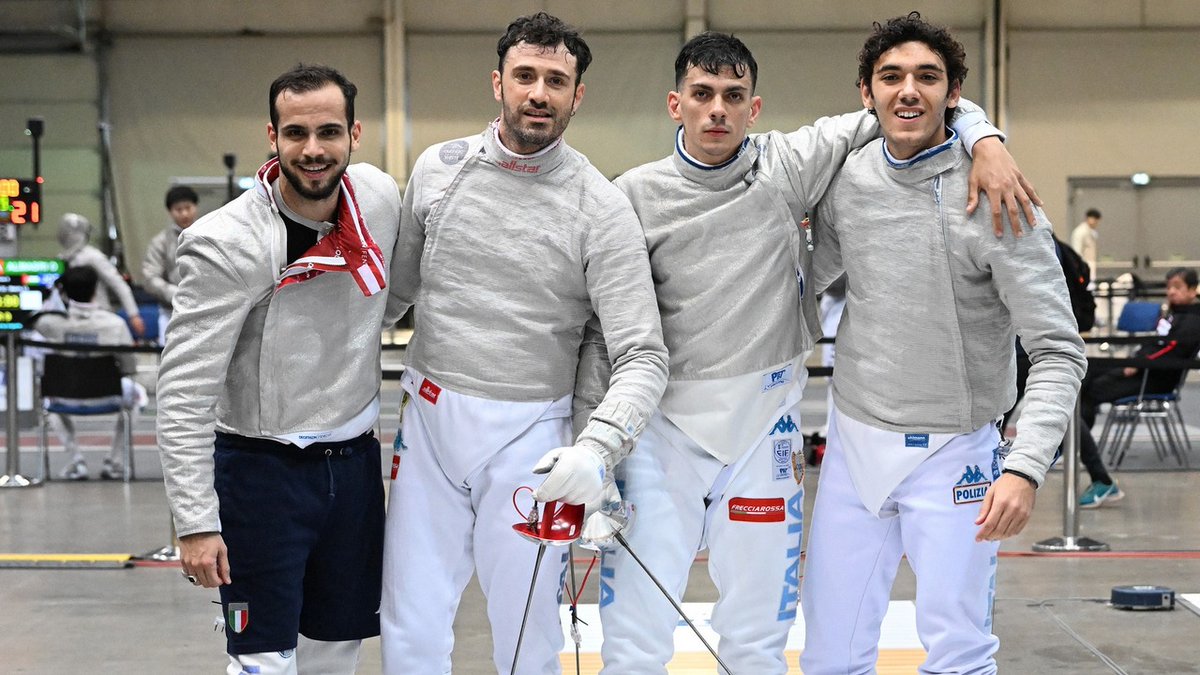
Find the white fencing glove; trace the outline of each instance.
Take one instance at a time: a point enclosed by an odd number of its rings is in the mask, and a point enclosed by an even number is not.
[[[598,551],[615,549],[619,545],[615,538],[617,533],[623,533],[631,526],[634,514],[634,505],[623,502],[618,489],[612,479],[606,479],[598,509],[586,517],[579,545],[585,548]]]
[[[605,477],[607,473],[605,462],[599,453],[587,447],[579,446],[558,447],[546,453],[533,468],[533,474],[548,474],[544,482],[533,492],[533,498],[538,502],[556,501],[568,504],[585,505],[597,503],[601,497]]]

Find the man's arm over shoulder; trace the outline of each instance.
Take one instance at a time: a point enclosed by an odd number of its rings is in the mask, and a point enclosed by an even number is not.
[[[1017,436],[1004,467],[1025,473],[1041,485],[1057,448],[1065,433],[1069,416],[1074,414],[1075,401],[1086,366],[1083,343],[1078,332],[1061,268],[1055,255],[1050,226],[1039,208],[1037,226],[1027,237],[998,239],[984,235],[979,240],[999,294],[1010,313],[1013,325],[1032,363],[1025,393],[1025,407],[1017,426]]]
[[[878,136],[879,130],[877,119],[865,110],[830,117],[822,117],[812,124],[786,134],[781,134],[786,144],[785,168],[794,191],[806,207],[810,207],[818,202],[850,152],[866,144]]]
[[[157,429],[168,499],[179,535],[219,531],[218,503],[214,487],[213,439],[216,405],[245,320],[256,300],[232,258],[237,252],[230,252],[198,230],[200,222],[181,235],[177,258],[181,279],[159,372]],[[210,221],[217,227],[226,225],[224,219]],[[255,252],[243,251],[239,257],[253,256]]]

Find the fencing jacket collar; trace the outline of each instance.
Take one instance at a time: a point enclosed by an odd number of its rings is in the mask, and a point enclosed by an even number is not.
[[[749,136],[744,140],[738,152],[728,160],[717,165],[705,164],[688,154],[684,147],[683,134],[683,127],[679,126],[676,135],[675,152],[672,157],[673,163],[680,174],[686,178],[716,190],[727,189],[745,179],[749,182],[759,153],[757,146],[751,143]]]
[[[954,147],[960,138],[953,128],[946,127],[947,139],[938,145],[923,150],[912,157],[904,160],[895,159],[888,150],[886,140],[881,144],[885,159],[890,168],[897,169],[906,169],[918,164],[925,160],[942,153]]]
[[[386,287],[382,254],[365,224],[349,176],[344,173],[340,180],[341,197],[338,204],[337,222],[319,241],[302,256],[285,268],[276,286],[276,293],[288,284],[304,282],[326,272],[350,272],[365,296],[372,296]],[[257,171],[256,190],[269,201],[277,211],[281,208],[282,198],[277,203],[272,185],[280,178],[279,158],[272,158]]]
[[[546,147],[532,154],[524,155],[513,152],[504,145],[499,136],[499,118],[491,122],[484,134],[484,151],[489,162],[516,175],[525,176],[537,176],[546,174],[560,166],[567,156],[561,135]]]

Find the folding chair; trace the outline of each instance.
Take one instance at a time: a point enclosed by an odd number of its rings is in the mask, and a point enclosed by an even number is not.
[[[1179,382],[1173,391],[1166,393],[1144,393],[1149,372],[1148,368],[1143,373],[1142,385],[1138,395],[1115,400],[1112,404],[1098,443],[1099,452],[1108,451],[1108,466],[1118,468],[1126,455],[1138,425],[1144,421],[1160,461],[1165,461],[1168,454],[1173,455],[1181,467],[1189,468],[1188,456],[1192,447],[1182,415],[1179,403],[1180,392],[1187,375],[1186,369],[1181,373]]]
[[[124,418],[123,451],[124,470],[123,479],[127,483],[134,478],[131,407],[124,403],[121,371],[117,358],[111,354],[87,356],[50,353],[45,356],[42,376],[40,398],[47,400],[41,411],[40,444],[42,478],[49,481],[48,432],[49,415],[55,413],[76,416],[86,416],[116,414]]]

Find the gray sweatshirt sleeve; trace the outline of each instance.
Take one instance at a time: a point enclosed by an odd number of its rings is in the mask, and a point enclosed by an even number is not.
[[[599,453],[610,470],[631,451],[639,435],[656,408],[665,389],[668,375],[667,359],[644,235],[632,208],[623,194],[611,185],[610,202],[590,229],[584,242],[584,272],[587,289],[605,341],[612,371],[608,389],[576,442]]]
[[[234,265],[213,241],[186,232],[181,236],[177,258],[181,279],[159,372],[157,430],[168,500],[179,536],[203,532],[219,532],[218,498],[215,491],[213,450],[216,406],[243,324],[253,305],[249,289]]]
[[[1075,402],[1086,367],[1083,343],[1078,333],[1060,265],[1056,258],[1049,222],[1038,208],[1038,227],[1024,237],[998,239],[988,234],[978,239],[983,259],[990,268],[1001,299],[1009,310],[1013,325],[1032,363],[1025,392],[1025,406],[1017,424],[1017,436],[1004,466],[1028,475],[1041,485],[1066,430],[1069,416],[1074,413]]]
[[[169,272],[164,248],[170,243],[160,232],[151,242],[144,255],[142,269],[144,284],[147,291],[166,306],[171,307],[177,287],[169,281]]]

